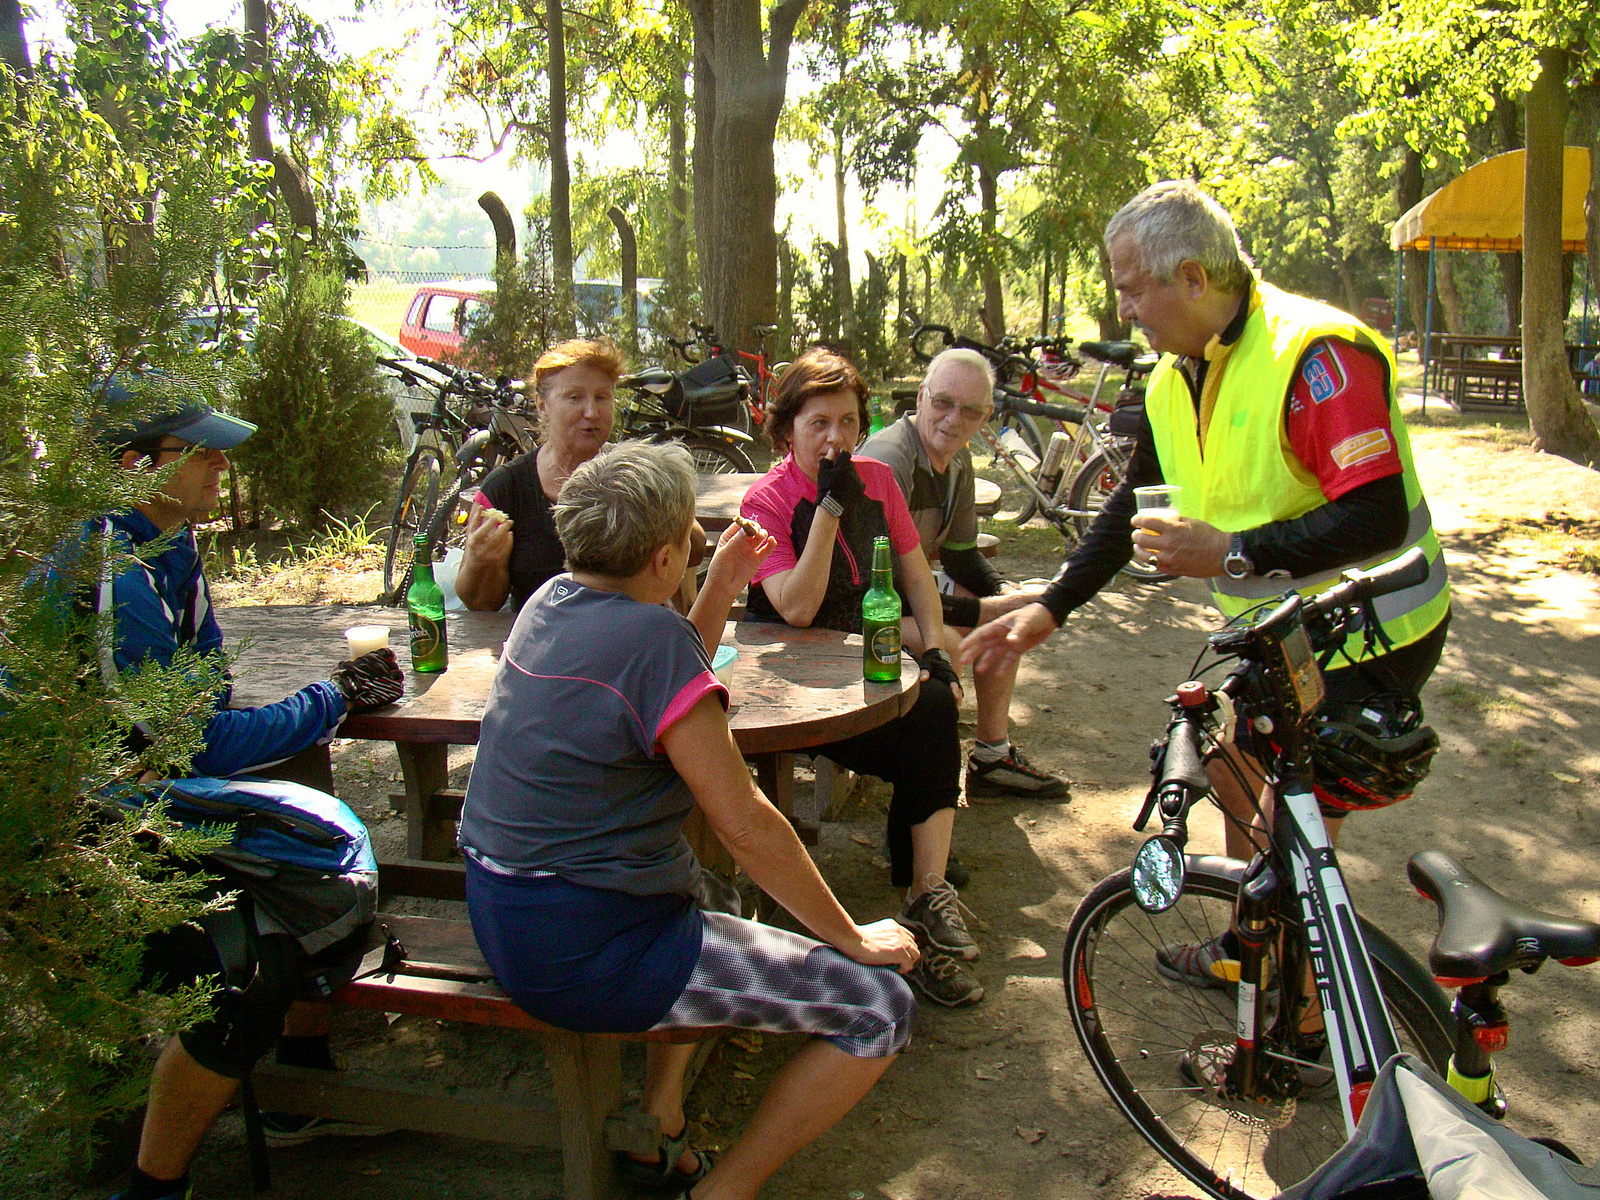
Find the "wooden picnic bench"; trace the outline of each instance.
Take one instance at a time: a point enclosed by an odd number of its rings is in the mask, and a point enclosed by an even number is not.
[[[495,982],[467,921],[380,912],[378,925],[405,947],[404,961],[384,960],[382,947],[369,954],[357,979],[334,994],[334,1005],[438,1020],[521,1030],[540,1041],[554,1088],[554,1102],[541,1098],[516,1104],[492,1089],[447,1088],[405,1081],[362,1069],[332,1072],[261,1063],[251,1077],[256,1104],[265,1109],[561,1151],[565,1200],[601,1200],[617,1192],[612,1153],[628,1149],[647,1155],[655,1146],[656,1122],[638,1111],[623,1111],[621,1042],[702,1043],[685,1084],[690,1086],[720,1030],[692,1029],[624,1034],[575,1033],[545,1024],[522,1011]],[[464,868],[460,865],[410,860],[380,863],[381,895],[417,894],[437,899],[464,899]],[[251,1163],[258,1186],[266,1186],[265,1160]]]

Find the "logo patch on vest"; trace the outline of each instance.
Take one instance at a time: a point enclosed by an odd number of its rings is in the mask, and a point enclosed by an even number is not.
[[[1331,449],[1330,456],[1340,469],[1346,469],[1367,461],[1384,456],[1390,452],[1392,447],[1389,431],[1380,426],[1354,435],[1340,442]]]
[[[1306,361],[1301,371],[1302,377],[1308,388],[1311,398],[1317,405],[1340,394],[1347,387],[1348,379],[1337,356],[1324,346],[1319,348]]]

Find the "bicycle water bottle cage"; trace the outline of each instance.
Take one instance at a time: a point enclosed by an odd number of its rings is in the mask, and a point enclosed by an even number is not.
[[[1431,973],[1455,986],[1482,980],[1515,967],[1531,972],[1550,957],[1572,967],[1600,960],[1600,923],[1546,914],[1501,895],[1446,853],[1430,849],[1413,856],[1407,866],[1408,877],[1420,893],[1437,903],[1441,923],[1428,956]]]

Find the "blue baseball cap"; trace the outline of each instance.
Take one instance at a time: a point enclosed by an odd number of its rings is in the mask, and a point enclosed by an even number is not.
[[[98,439],[106,446],[114,448],[152,441],[171,436],[201,447],[225,451],[235,448],[257,431],[257,425],[224,413],[197,399],[173,396],[175,406],[162,413],[133,420],[130,424],[109,428]],[[143,397],[137,395],[127,379],[118,377],[107,381],[104,390],[109,415],[115,421],[119,412],[143,407],[136,402]],[[160,382],[155,376],[147,376],[146,385]]]

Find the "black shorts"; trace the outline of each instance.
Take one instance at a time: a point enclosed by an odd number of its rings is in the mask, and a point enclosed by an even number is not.
[[[1324,672],[1325,708],[1361,700],[1380,692],[1401,691],[1419,694],[1439,662],[1447,635],[1451,615],[1448,610],[1437,626],[1417,641],[1378,657]],[[1265,748],[1258,746],[1254,732],[1236,722],[1233,731],[1233,741],[1244,752],[1259,760],[1265,755]],[[1346,814],[1329,809],[1324,815],[1336,819]]]
[[[297,941],[285,934],[257,934],[247,901],[241,898],[243,906],[207,918],[207,924],[222,921],[233,923],[233,935],[244,943],[246,961],[254,966],[233,990],[222,984],[223,963],[211,934],[193,924],[182,924],[145,938],[141,986],[166,993],[210,975],[217,977],[209,1016],[178,1035],[184,1048],[202,1067],[227,1078],[243,1079],[281,1035],[284,1018],[292,1002],[304,996],[307,958]]]

